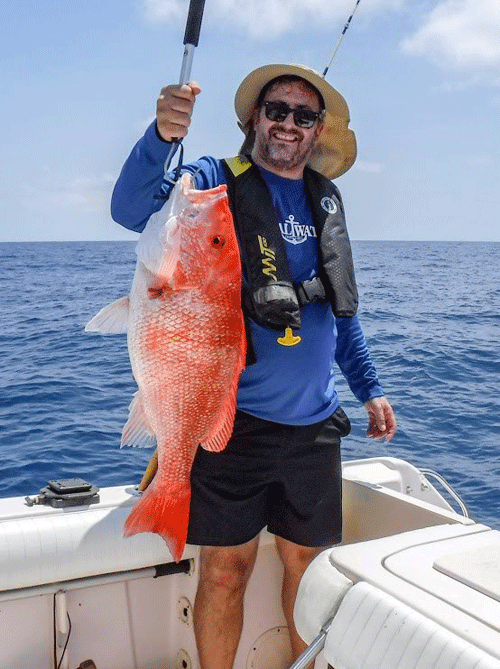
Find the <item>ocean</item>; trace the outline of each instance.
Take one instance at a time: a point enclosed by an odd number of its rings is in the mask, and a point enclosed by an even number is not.
[[[360,296],[359,315],[382,385],[396,412],[400,428],[390,444],[365,438],[366,415],[338,371],[338,384],[342,405],[351,419],[353,430],[343,442],[343,459],[383,456],[400,457],[419,467],[431,468],[443,475],[465,500],[472,518],[500,529],[500,243],[438,242],[385,242],[357,241],[352,243]],[[135,388],[128,357],[125,335],[103,337],[84,333],[84,326],[101,307],[128,293],[135,264],[134,242],[0,243],[0,449],[0,497],[34,494],[51,479],[79,476],[101,487],[138,482],[152,452],[148,449],[119,449],[120,435]]]

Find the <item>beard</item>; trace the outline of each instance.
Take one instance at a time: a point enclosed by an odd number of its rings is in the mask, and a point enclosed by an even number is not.
[[[316,133],[312,134],[310,138],[306,141],[303,133],[297,129],[290,130],[284,128],[278,124],[269,129],[267,135],[257,132],[254,145],[257,155],[267,164],[277,169],[284,170],[296,168],[297,166],[306,164],[313,150],[316,143]],[[277,132],[282,132],[288,135],[294,135],[297,140],[292,142],[280,140],[275,137]]]

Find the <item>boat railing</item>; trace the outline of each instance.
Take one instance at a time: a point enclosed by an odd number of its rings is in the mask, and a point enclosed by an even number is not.
[[[466,518],[469,518],[469,512],[465,503],[457,492],[446,480],[442,475],[433,470],[424,468],[420,468],[420,472],[427,478],[431,478],[438,482],[455,502],[459,507],[463,516]]]

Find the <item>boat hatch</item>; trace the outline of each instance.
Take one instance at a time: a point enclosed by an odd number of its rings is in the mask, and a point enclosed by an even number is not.
[[[474,549],[442,556],[435,561],[433,567],[437,570],[473,589],[495,599],[500,602],[500,541],[495,544]]]
[[[386,557],[384,564],[386,570],[401,579],[402,583],[411,584],[460,610],[464,610],[477,620],[500,632],[500,532],[495,530],[455,536],[427,543],[411,545]]]

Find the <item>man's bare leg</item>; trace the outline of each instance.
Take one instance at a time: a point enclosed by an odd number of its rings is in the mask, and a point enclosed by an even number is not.
[[[295,659],[306,649],[306,645],[297,633],[293,618],[293,610],[299,584],[303,574],[312,560],[322,549],[301,546],[277,536],[276,537],[276,544],[278,552],[284,566],[284,575],[282,593],[282,602],[284,615],[289,629],[293,658]]]
[[[254,566],[257,553],[259,539],[258,535],[248,543],[232,547],[202,547],[200,553],[200,578],[194,608],[194,628],[201,669],[232,669],[241,634],[243,622],[243,601],[246,587]]]

